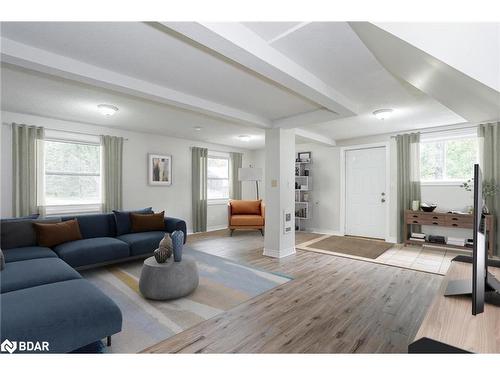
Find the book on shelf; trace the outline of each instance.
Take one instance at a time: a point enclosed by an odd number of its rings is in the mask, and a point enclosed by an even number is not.
[[[426,235],[423,233],[411,233],[411,237],[414,238],[426,239],[425,238]]]

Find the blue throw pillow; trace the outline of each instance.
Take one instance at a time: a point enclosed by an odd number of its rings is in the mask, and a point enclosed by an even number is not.
[[[117,236],[130,233],[131,231],[131,226],[130,213],[135,213],[144,214],[153,213],[152,207],[148,207],[140,210],[130,211],[121,211],[113,210],[114,215],[116,224],[116,230]]]

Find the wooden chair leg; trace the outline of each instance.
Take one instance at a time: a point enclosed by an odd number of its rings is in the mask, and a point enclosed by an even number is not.
[[[232,238],[234,230],[234,229],[230,229],[230,235]]]

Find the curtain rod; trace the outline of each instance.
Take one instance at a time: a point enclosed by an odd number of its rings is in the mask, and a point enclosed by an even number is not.
[[[76,131],[60,130],[61,129],[48,128],[44,127],[44,129],[49,130],[60,132],[62,132],[72,134],[78,134],[92,136],[99,136],[101,135]],[[123,137],[124,141],[128,141],[130,139]]]
[[[46,130],[58,131],[59,132],[74,134],[78,134],[92,136],[99,136],[99,134],[94,134],[76,131],[61,130],[59,129],[51,128],[42,126],[40,126]],[[9,126],[10,126],[13,124],[11,123],[2,122],[2,124]],[[124,139],[124,141],[128,141],[130,139],[123,137]],[[27,125],[30,126],[34,126],[38,127],[39,126],[33,125]]]
[[[437,130],[423,131],[413,130],[406,132],[406,134],[408,133],[416,133],[425,134],[440,133],[458,130],[467,129],[471,129],[476,128],[480,125],[474,125],[470,126],[458,127],[450,129]],[[389,138],[396,138],[397,136],[398,135],[394,135]],[[405,134],[405,133],[401,133],[404,134]]]

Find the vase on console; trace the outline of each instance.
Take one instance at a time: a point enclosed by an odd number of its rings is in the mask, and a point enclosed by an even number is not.
[[[170,235],[172,242],[174,261],[179,263],[182,259],[182,251],[184,239],[184,234],[182,231],[176,230]]]

